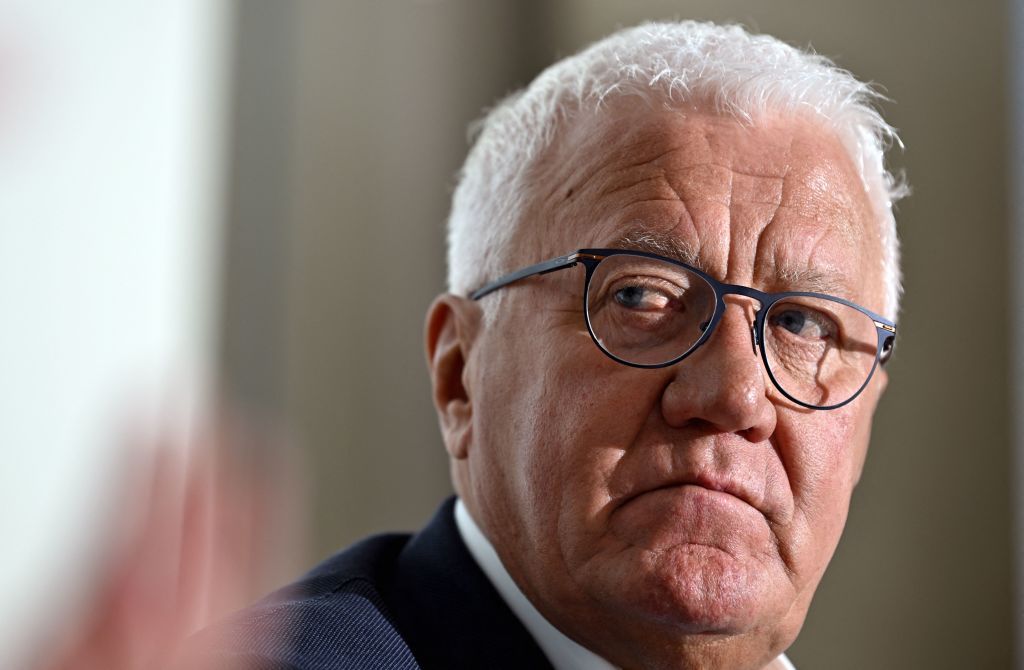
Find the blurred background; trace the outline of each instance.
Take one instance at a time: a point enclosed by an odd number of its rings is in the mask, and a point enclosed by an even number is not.
[[[366,533],[419,527],[451,489],[425,372],[421,329],[426,307],[444,285],[443,227],[456,172],[468,147],[466,126],[497,98],[524,85],[545,66],[619,27],[650,19],[687,18],[734,21],[829,56],[891,97],[883,111],[907,145],[889,159],[908,174],[914,194],[899,205],[906,292],[890,386],[877,415],[872,448],[843,539],[790,656],[799,668],[1022,668],[1021,536],[1024,360],[1014,346],[1024,333],[1024,195],[1023,2],[907,0],[673,0],[206,0],[51,2],[4,0],[0,7],[0,437],[6,464],[0,470],[0,667],[14,667],[88,606],[111,541],[111,516],[133,506],[124,481],[133,451],[194,443],[212,406],[229,407],[251,439],[235,440],[234,458],[285,461],[304,529],[233,596],[238,605],[296,576],[305,567]],[[67,596],[59,618],[48,595],[56,583]],[[137,437],[156,424],[169,426],[158,439]]]

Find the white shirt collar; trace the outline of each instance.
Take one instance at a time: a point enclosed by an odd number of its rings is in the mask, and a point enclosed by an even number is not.
[[[563,634],[544,618],[520,590],[506,570],[493,547],[472,518],[461,499],[457,499],[455,507],[455,520],[460,536],[478,565],[509,607],[535,640],[555,670],[618,670],[613,665]],[[796,670],[783,653],[777,660],[784,670]]]
[[[556,670],[616,670],[614,666],[566,636],[545,619],[520,590],[508,573],[493,547],[471,517],[460,498],[455,504],[455,520],[460,534],[470,553],[508,606],[529,632]]]

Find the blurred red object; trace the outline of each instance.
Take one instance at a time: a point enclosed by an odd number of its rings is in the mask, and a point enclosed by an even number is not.
[[[158,432],[157,439],[128,440],[127,460],[132,464],[124,469],[124,499],[112,522],[112,550],[96,581],[95,592],[76,624],[59,637],[60,643],[41,650],[41,670],[120,670],[203,667],[203,649],[189,649],[188,660],[184,660],[184,642],[192,633],[231,611],[242,607],[273,586],[275,574],[283,580],[289,567],[302,560],[304,542],[298,468],[286,458],[284,443],[223,412],[196,431],[183,431],[179,425]],[[203,642],[217,645],[206,635]]]

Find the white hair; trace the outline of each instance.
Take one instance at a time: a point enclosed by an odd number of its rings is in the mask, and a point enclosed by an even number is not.
[[[510,241],[525,211],[531,191],[530,174],[566,120],[582,113],[597,114],[610,99],[625,97],[671,107],[700,103],[749,125],[768,114],[809,114],[834,131],[856,164],[878,222],[882,253],[880,268],[885,281],[884,314],[896,318],[901,290],[898,241],[892,205],[908,191],[884,166],[884,152],[899,139],[874,106],[882,97],[872,88],[822,56],[800,50],[768,35],[752,35],[740,26],[686,21],[669,23],[649,23],[619,31],[545,70],[526,88],[501,101],[477,125],[479,133],[461,171],[448,223],[448,287],[451,292],[464,295],[511,268]]]

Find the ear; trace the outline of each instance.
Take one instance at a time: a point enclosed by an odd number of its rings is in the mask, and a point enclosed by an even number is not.
[[[435,299],[428,310],[425,327],[427,362],[431,378],[434,403],[446,448],[452,458],[466,459],[471,439],[472,411],[471,387],[467,382],[466,365],[479,328],[481,317],[481,310],[478,304],[465,298],[449,294],[443,294]]]

